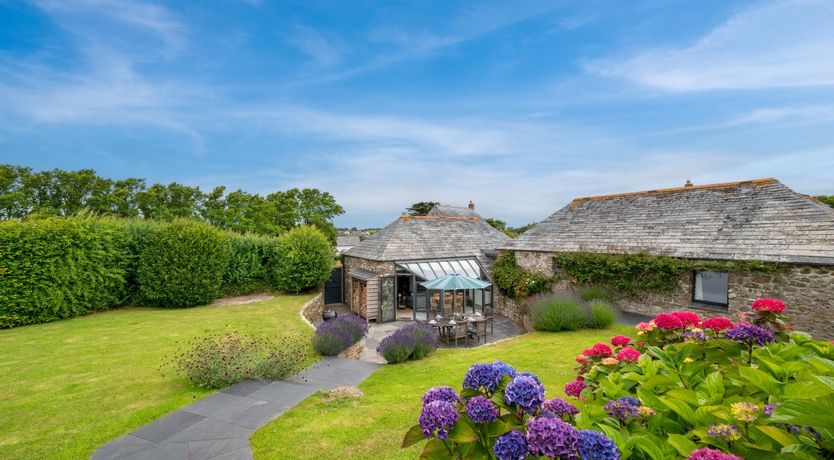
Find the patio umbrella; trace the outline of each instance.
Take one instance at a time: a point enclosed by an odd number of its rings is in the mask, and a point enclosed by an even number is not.
[[[490,287],[491,283],[487,282],[467,276],[458,274],[450,274],[430,281],[422,282],[421,285],[430,290],[441,290],[445,291],[456,290],[467,290],[484,289]]]

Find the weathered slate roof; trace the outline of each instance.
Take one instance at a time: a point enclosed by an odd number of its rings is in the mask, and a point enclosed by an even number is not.
[[[351,235],[347,235],[343,236],[336,236],[336,246],[354,246],[360,243],[361,240],[359,236]]]
[[[811,198],[793,191],[773,178],[752,181],[717,184],[582,198],[578,198],[501,248],[506,249],[557,252],[633,253],[642,251],[679,257],[730,260],[756,260],[793,263],[834,264],[834,209]]]
[[[474,217],[481,218],[481,216],[474,211],[474,209],[467,207],[462,207],[438,204],[431,209],[428,214],[430,216],[464,217]]]
[[[402,216],[378,232],[366,238],[360,244],[343,253],[348,256],[380,261],[400,261],[428,259],[474,257],[486,268],[492,263],[482,250],[493,250],[507,243],[511,239],[501,232],[496,230],[479,217],[415,216]]]

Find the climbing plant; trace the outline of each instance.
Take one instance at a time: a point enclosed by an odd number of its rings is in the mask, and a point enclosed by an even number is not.
[[[552,283],[553,279],[545,275],[524,269],[517,264],[515,253],[511,252],[504,252],[499,255],[493,265],[493,276],[495,285],[499,287],[503,293],[509,297],[516,299],[523,299],[531,295],[539,293],[548,292]]]

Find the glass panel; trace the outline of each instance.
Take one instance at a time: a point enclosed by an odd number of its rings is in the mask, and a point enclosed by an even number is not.
[[[435,275],[435,276],[431,278],[434,279],[440,277],[444,275],[443,271],[439,263],[435,262],[430,262],[429,265],[431,268]]]
[[[449,261],[449,265],[450,264],[452,268],[452,272],[455,273],[468,276],[465,270],[459,261]]]
[[[466,275],[476,279],[481,279],[480,271],[475,264],[475,262],[470,260],[462,261],[462,264],[466,273]]]
[[[723,305],[728,305],[728,274],[724,272],[703,271],[696,273],[693,297],[694,301],[699,301]]]
[[[430,280],[435,279],[433,272],[430,267],[429,264],[425,263],[421,263],[417,264],[422,277],[426,280]]]
[[[449,262],[445,261],[441,261],[443,262],[439,262],[439,263],[441,267],[444,272],[444,275],[447,275],[455,272],[455,271],[452,267]]]
[[[379,279],[379,290],[380,322],[392,321],[396,319],[395,296],[395,277],[383,277]]]

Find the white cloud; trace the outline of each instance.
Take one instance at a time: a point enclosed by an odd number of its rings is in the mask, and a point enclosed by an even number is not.
[[[312,28],[297,23],[293,28],[293,33],[289,41],[301,51],[311,57],[318,65],[325,66],[332,66],[340,63],[342,60],[346,51],[344,45],[337,39],[328,36]]]
[[[834,85],[834,3],[829,0],[785,0],[754,7],[739,13],[689,47],[656,49],[624,60],[605,60],[586,63],[586,70],[603,76],[624,78],[639,84],[673,92],[731,89],[753,89]]]

